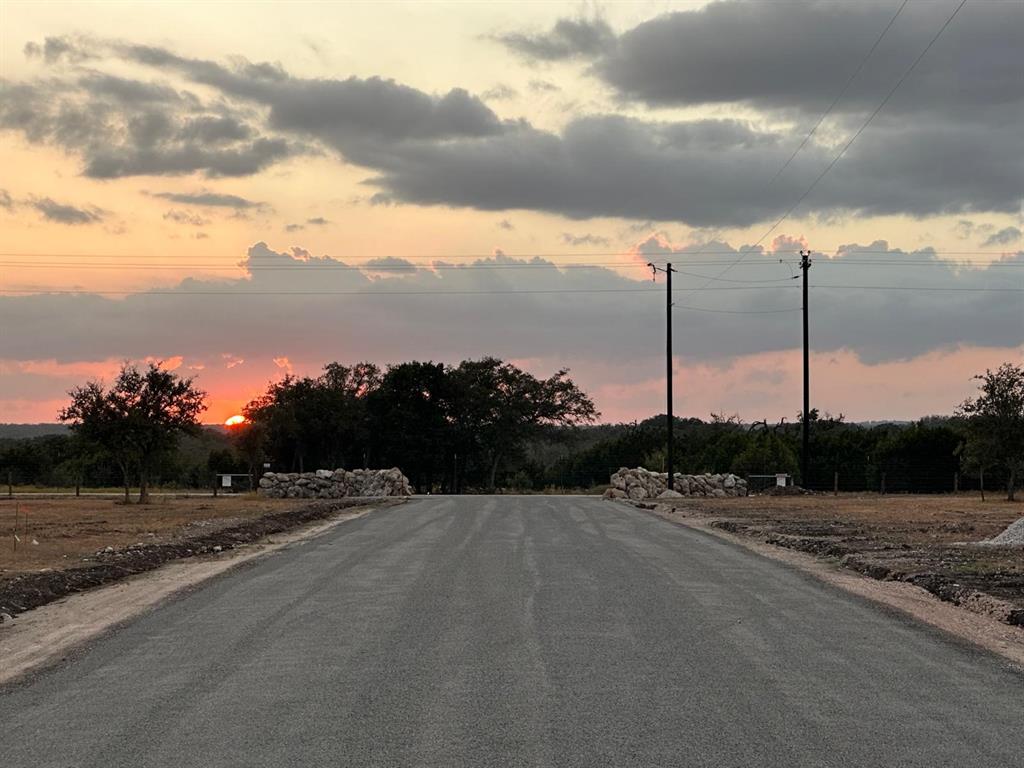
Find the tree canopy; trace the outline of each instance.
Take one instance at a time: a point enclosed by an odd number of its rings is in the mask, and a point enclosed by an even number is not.
[[[591,399],[561,370],[542,380],[512,364],[490,357],[453,365],[416,361],[390,366],[383,372],[368,362],[349,367],[331,362],[317,378],[287,377],[270,385],[264,394],[247,405],[244,411],[247,419],[265,429],[267,453],[279,468],[302,470],[309,467],[399,466],[418,489],[442,488],[456,492],[468,480],[478,486],[494,487],[502,462],[517,458],[525,443],[555,427],[571,427],[592,422],[598,414]]]
[[[91,381],[70,391],[71,403],[58,414],[60,421],[71,423],[74,433],[104,451],[119,467],[123,476],[126,502],[132,475],[137,473],[140,488],[139,503],[147,503],[149,499],[149,480],[156,458],[174,449],[181,434],[195,432],[198,428],[198,416],[205,408],[205,393],[194,387],[192,379],[183,379],[151,362],[143,372],[131,364],[123,365],[111,386],[107,389],[100,381]]]
[[[966,454],[969,459],[984,469],[986,465],[1000,466],[1006,471],[1008,500],[1014,500],[1016,479],[1024,470],[1024,368],[1006,362],[995,371],[989,370],[975,377],[980,383],[980,394],[967,400],[960,406],[959,413],[966,421],[967,433]]]

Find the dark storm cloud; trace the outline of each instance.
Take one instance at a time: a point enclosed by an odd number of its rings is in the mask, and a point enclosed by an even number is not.
[[[1021,239],[1022,235],[1022,231],[1016,227],[1011,226],[1002,229],[996,232],[985,240],[982,244],[982,247],[1011,245]]]
[[[601,19],[579,19],[559,19],[548,32],[524,33],[517,32],[494,35],[495,39],[513,52],[529,59],[552,61],[594,56],[603,52],[614,42],[615,36],[610,26]]]
[[[100,209],[93,207],[80,208],[69,204],[56,202],[49,197],[32,199],[28,204],[42,215],[46,220],[57,223],[73,225],[78,225],[96,223],[102,221],[106,213]]]
[[[896,2],[729,2],[714,2],[698,10],[665,14],[631,28],[602,50],[593,70],[624,97],[659,105],[747,102],[761,108],[802,110],[818,114],[832,101],[894,14]],[[968,3],[887,108],[887,112],[958,113],[967,116],[973,108],[1019,103],[1024,95],[1024,79],[1020,75],[1020,42],[1024,27],[1024,15],[1018,2]],[[836,109],[840,112],[870,111],[928,42],[957,4],[950,2],[910,3],[889,31]]]
[[[60,362],[181,354],[186,347],[195,358],[220,356],[227,338],[235,355],[255,358],[280,348],[294,361],[414,359],[422,354],[422,340],[429,337],[431,354],[444,359],[493,354],[508,358],[569,357],[580,360],[607,360],[609,348],[622,366],[659,355],[661,346],[644,342],[663,311],[664,291],[640,265],[630,277],[598,267],[562,270],[550,262],[497,256],[467,266],[425,271],[401,259],[378,259],[358,270],[330,256],[314,256],[301,248],[279,253],[258,242],[241,263],[248,273],[236,279],[187,279],[167,294],[105,298],[91,294],[0,296],[0,326],[20,328],[18,334],[0,334],[0,360],[36,359],[41,349]],[[814,254],[812,302],[825,310],[816,315],[811,347],[816,351],[849,349],[868,362],[902,359],[960,344],[1013,347],[1024,343],[1024,293],[973,292],[960,289],[1024,287],[1024,252],[985,268],[971,268],[938,259],[930,250],[906,253],[879,243],[846,247],[837,255]],[[652,239],[638,261],[671,255],[677,274],[678,355],[699,360],[723,360],[747,354],[793,348],[799,345],[799,313],[731,314],[727,313],[799,308],[799,283],[791,279],[796,254],[781,240],[783,250],[736,249],[722,242],[680,247]],[[725,276],[740,283],[709,280],[742,255],[742,260]],[[329,333],[295,334],[296,328],[332,329]],[[854,289],[850,286],[882,286],[892,290]]]

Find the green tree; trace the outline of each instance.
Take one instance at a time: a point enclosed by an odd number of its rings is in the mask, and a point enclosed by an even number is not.
[[[978,461],[998,461],[1007,472],[1007,500],[1014,500],[1016,480],[1019,473],[1024,472],[1024,368],[1006,362],[995,371],[986,370],[985,374],[973,377],[979,381],[980,394],[965,401],[958,410],[958,415],[965,419],[967,434],[967,453]]]
[[[192,379],[183,379],[155,364],[150,364],[144,372],[129,364],[124,364],[109,390],[101,382],[91,381],[70,391],[71,403],[57,415],[62,422],[70,422],[75,433],[103,449],[120,467],[123,478],[127,503],[132,472],[137,472],[139,480],[139,504],[148,503],[150,476],[160,456],[175,449],[180,435],[199,431],[198,416],[205,408],[205,393],[195,388]]]

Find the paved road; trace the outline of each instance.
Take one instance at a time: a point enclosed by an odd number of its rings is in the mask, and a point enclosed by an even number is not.
[[[618,505],[579,497],[434,497],[377,513],[335,528],[330,534],[248,565],[142,617],[29,684],[0,693],[0,762],[5,766],[445,766],[1021,766],[1024,753],[1024,678],[992,659],[744,550]]]

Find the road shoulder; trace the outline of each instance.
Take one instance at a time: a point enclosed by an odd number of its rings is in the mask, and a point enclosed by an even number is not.
[[[900,612],[963,641],[999,655],[1024,671],[1024,629],[1006,624],[988,616],[971,611],[942,600],[921,587],[904,582],[877,580],[805,553],[776,546],[750,538],[739,536],[712,526],[713,518],[688,518],[657,508],[652,510],[640,509],[665,521],[724,540],[768,558],[788,565],[808,574],[825,583]]]
[[[29,674],[62,661],[78,648],[168,599],[241,565],[319,536],[341,524],[365,516],[378,506],[348,508],[329,518],[284,532],[271,535],[251,544],[214,554],[173,561],[158,568],[97,588],[69,596],[18,615],[14,620],[0,624],[0,657],[5,661],[0,668],[0,686],[15,682]]]

